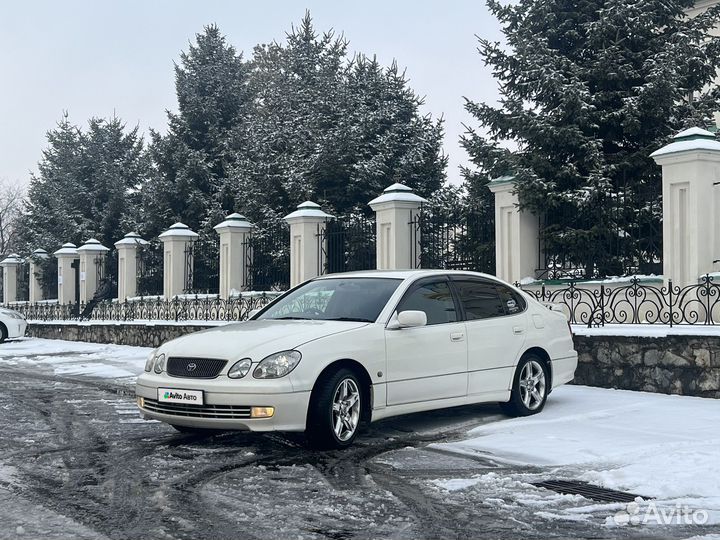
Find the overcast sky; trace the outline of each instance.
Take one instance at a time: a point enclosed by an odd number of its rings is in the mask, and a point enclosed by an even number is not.
[[[46,145],[45,135],[67,110],[73,123],[84,124],[90,116],[108,117],[114,112],[130,126],[137,124],[144,133],[149,128],[166,130],[166,109],[176,110],[172,64],[205,24],[216,23],[232,45],[249,56],[255,44],[284,39],[285,33],[309,9],[319,31],[333,29],[344,34],[350,43],[350,50],[377,56],[384,65],[395,59],[406,69],[412,89],[426,98],[424,111],[445,118],[445,150],[450,159],[448,179],[459,181],[458,166],[468,160],[457,139],[463,131],[462,123],[473,123],[463,107],[463,95],[477,101],[493,101],[497,98],[496,86],[477,53],[476,35],[499,39],[499,28],[481,1],[451,1],[367,0],[348,2],[327,0],[307,1],[135,0],[104,2],[89,0],[38,1],[30,0],[0,1],[0,178],[27,182]]]

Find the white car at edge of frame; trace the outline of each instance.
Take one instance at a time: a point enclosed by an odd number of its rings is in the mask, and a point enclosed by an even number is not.
[[[249,320],[198,332],[167,342],[152,352],[136,385],[137,404],[144,418],[161,420],[184,432],[208,429],[233,430],[305,432],[310,443],[317,448],[341,448],[351,445],[363,424],[396,415],[485,402],[499,402],[508,415],[525,416],[541,412],[552,389],[573,379],[578,360],[566,315],[550,309],[522,291],[490,275],[464,271],[410,270],[406,271],[372,271],[325,275],[299,285],[252,315]]]
[[[25,317],[20,313],[14,310],[6,308],[0,308],[0,344],[8,339],[13,339],[22,337],[25,335],[27,324]]]

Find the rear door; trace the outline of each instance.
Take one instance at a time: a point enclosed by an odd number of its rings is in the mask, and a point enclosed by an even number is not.
[[[386,330],[387,378],[387,406],[466,396],[467,390],[467,347],[465,323],[460,320],[457,305],[446,277],[421,279],[411,286],[398,305],[397,312],[408,310],[423,310],[427,316],[427,325],[422,327]]]
[[[468,395],[478,395],[501,392],[509,388],[514,374],[515,363],[524,345],[527,328],[526,304],[522,297],[504,285],[488,279],[465,277],[453,277],[453,284],[461,305],[468,343]]]

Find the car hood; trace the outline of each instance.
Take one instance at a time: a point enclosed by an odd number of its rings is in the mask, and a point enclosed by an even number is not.
[[[296,348],[305,343],[339,333],[356,329],[368,325],[364,322],[328,321],[294,320],[261,320],[230,324],[186,335],[171,341],[161,346],[158,351],[170,356],[178,356],[216,358],[232,360],[248,357],[256,362],[273,353]]]

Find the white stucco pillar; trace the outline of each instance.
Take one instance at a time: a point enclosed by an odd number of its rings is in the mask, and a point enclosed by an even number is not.
[[[246,280],[248,259],[252,256],[247,243],[253,226],[242,214],[234,213],[227,216],[225,220],[214,227],[219,236],[220,259],[219,264],[219,294],[221,298],[228,299],[232,290],[245,291],[248,287]]]
[[[29,265],[29,302],[37,302],[43,300],[43,291],[40,277],[42,272],[40,265],[40,261],[47,259],[48,255],[46,251],[42,249],[36,249],[31,255]]]
[[[411,188],[399,183],[395,183],[384,190],[383,194],[368,203],[376,215],[376,265],[378,270],[397,269],[412,269],[420,267],[420,257],[421,237],[420,228],[415,224],[421,205],[427,201],[413,192]]]
[[[59,251],[54,252],[58,266],[58,304],[75,303],[76,299],[75,274],[75,268],[72,267],[73,263],[78,257],[77,247],[72,243],[64,243]]]
[[[671,143],[652,153],[651,157],[662,167],[663,220],[663,273],[665,280],[672,279],[674,285],[682,286],[697,283],[699,277],[718,268],[712,262],[720,258],[720,222],[719,205],[720,159],[720,143],[711,132],[698,128],[691,128],[677,134]]]
[[[518,281],[525,277],[530,277],[534,278],[539,258],[539,224],[538,217],[529,212],[519,210],[519,199],[515,189],[514,177],[506,176],[492,180],[489,184],[489,189],[495,194],[495,234],[496,268],[495,274],[502,279],[511,283]]]
[[[0,266],[3,272],[3,303],[6,304],[17,301],[17,284],[18,272],[23,261],[18,255],[13,253],[0,262]]]
[[[326,221],[334,217],[322,211],[318,204],[310,201],[306,201],[299,205],[296,210],[284,218],[290,227],[290,250],[291,254],[290,283],[291,287],[322,274],[325,262],[320,248],[318,234],[324,230]]]
[[[173,225],[166,231],[158,236],[163,243],[163,293],[165,298],[171,298],[184,292],[191,284],[185,282],[188,278],[187,271],[193,267],[193,256],[188,260],[189,268],[186,267],[186,249],[200,236],[184,224],[179,222]]]
[[[117,248],[118,258],[118,300],[123,301],[128,298],[136,296],[137,290],[137,277],[138,270],[137,266],[138,252],[139,247],[148,243],[135,232],[130,232],[113,245]]]
[[[104,276],[105,266],[105,258],[109,249],[101,244],[98,240],[91,238],[82,245],[77,250],[80,262],[80,302],[86,303],[93,298],[98,288],[100,280]]]

